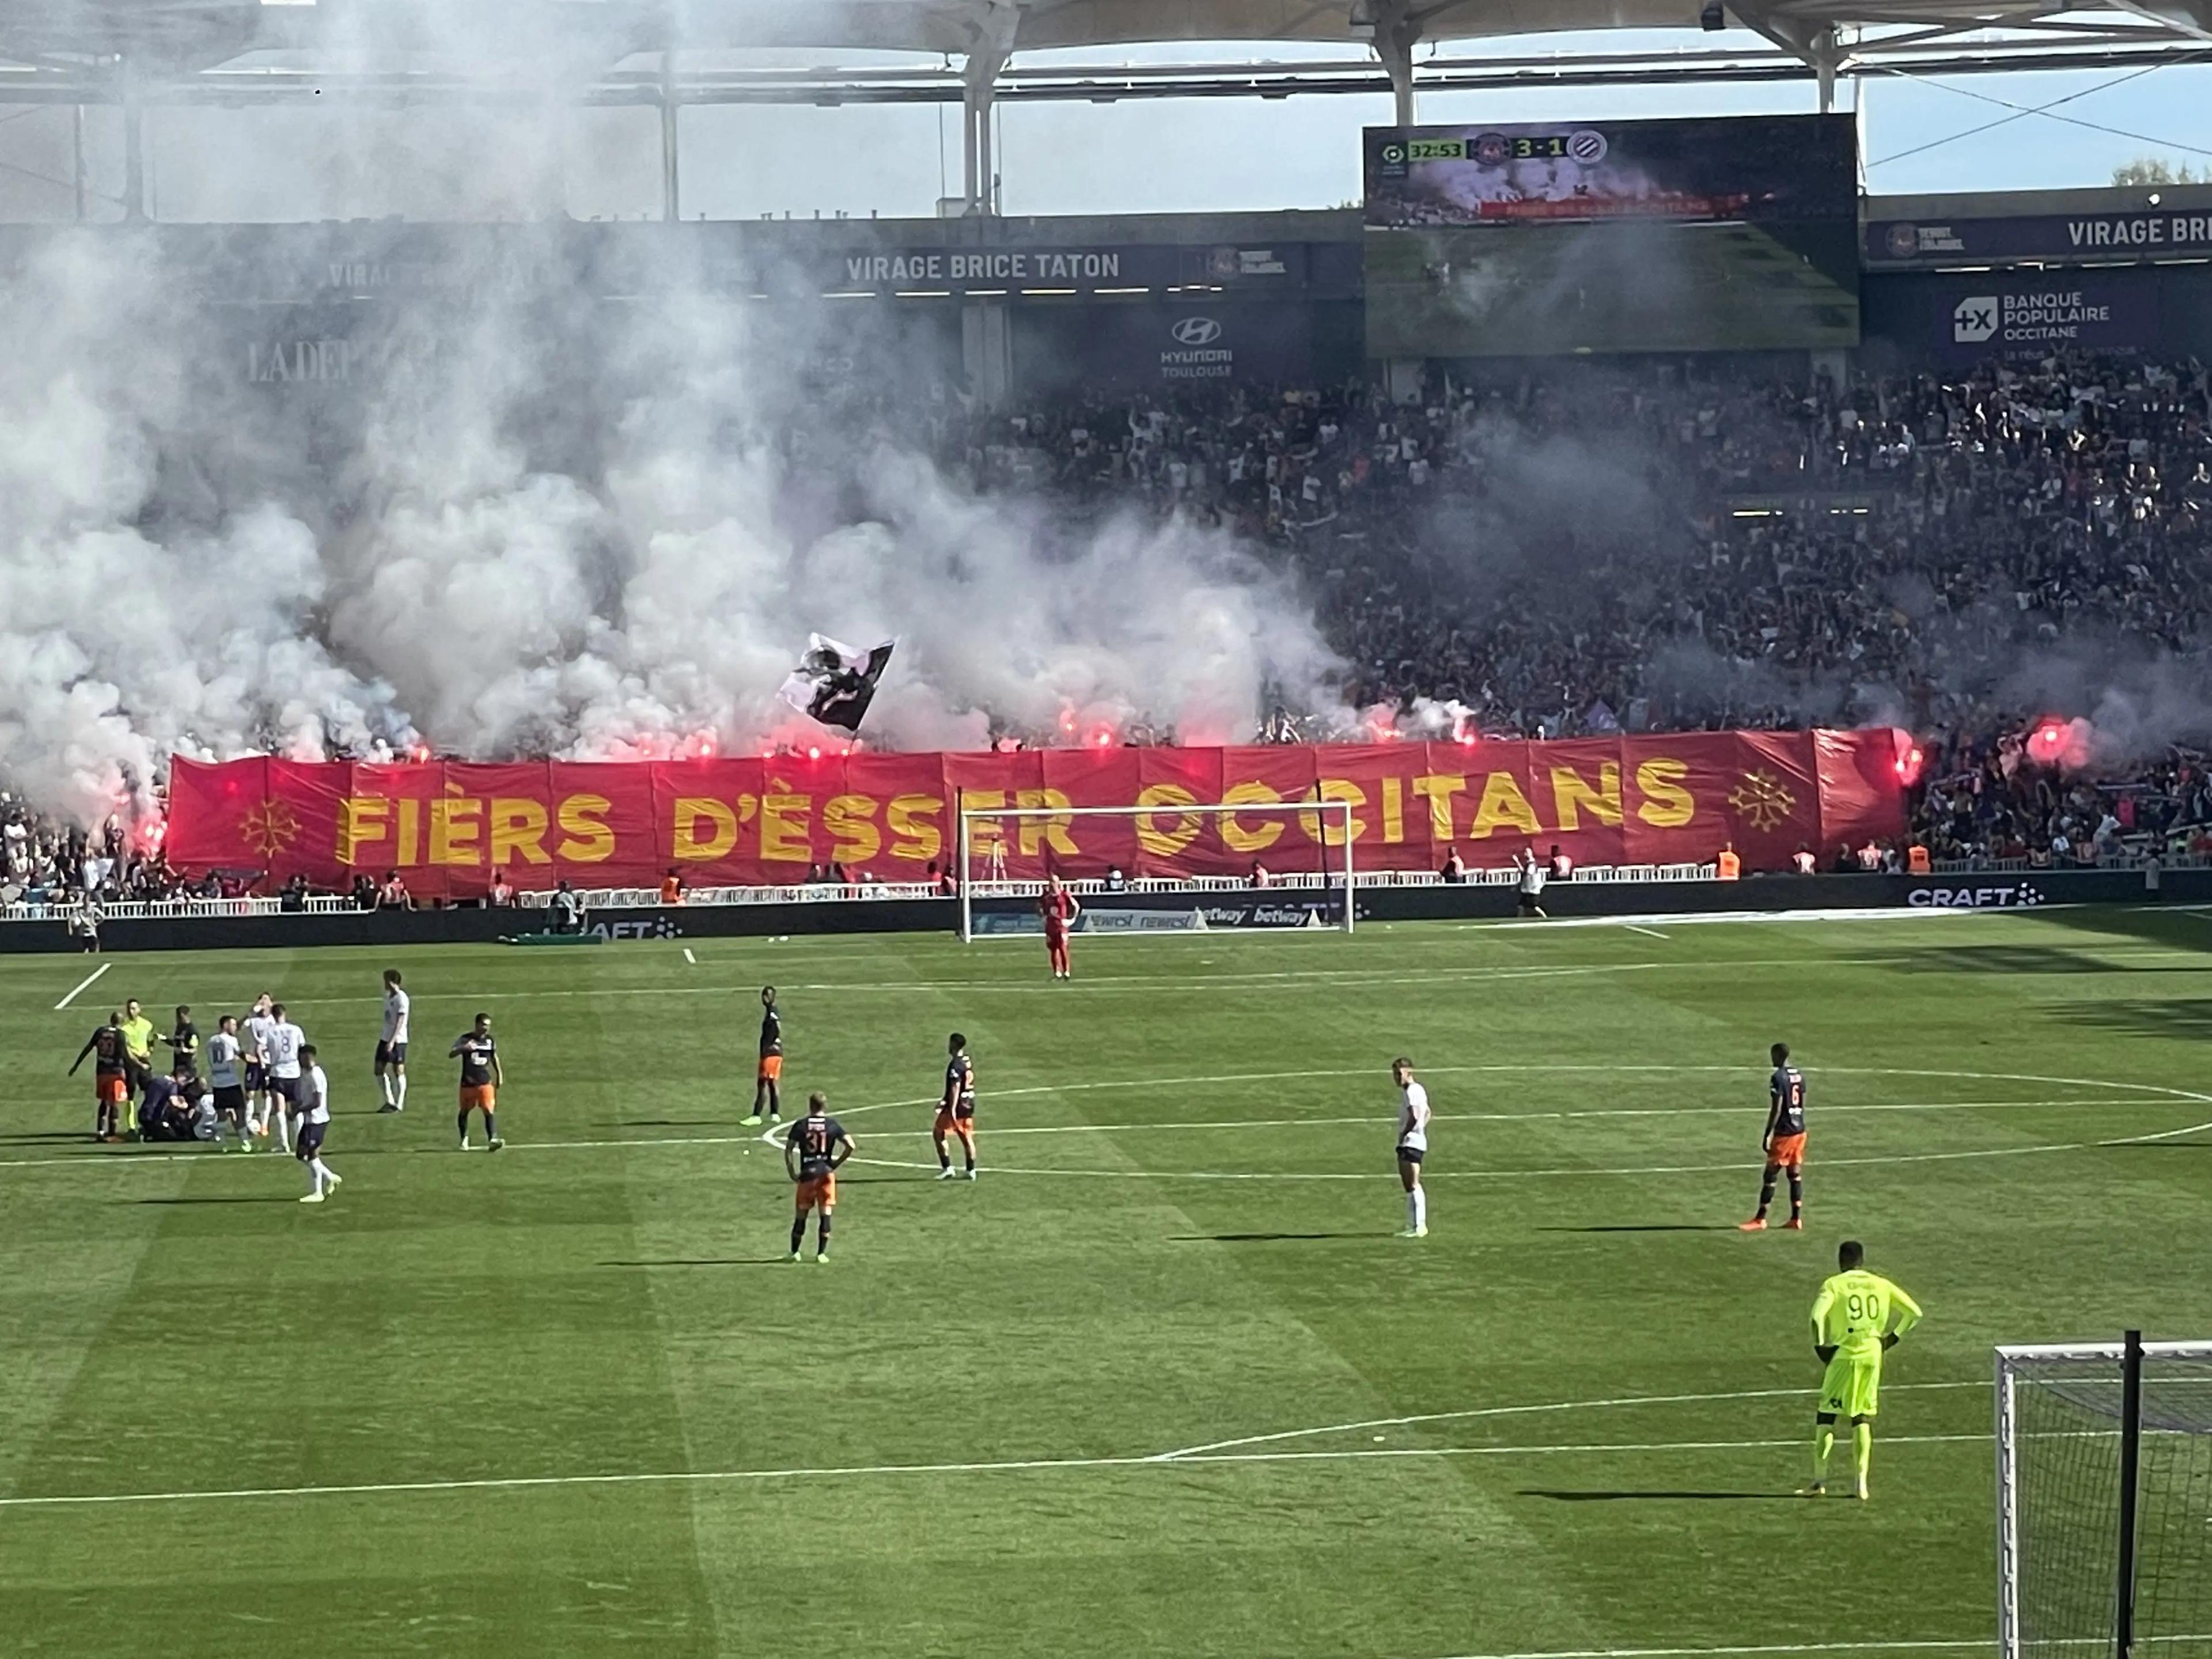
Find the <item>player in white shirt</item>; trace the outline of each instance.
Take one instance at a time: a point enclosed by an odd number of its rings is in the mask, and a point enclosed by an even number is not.
[[[296,1156],[308,1175],[311,1190],[299,1200],[303,1203],[321,1203],[343,1183],[340,1177],[323,1161],[320,1153],[330,1119],[327,1077],[317,1060],[313,1045],[301,1045],[296,1054],[294,1103],[299,1113],[300,1123]],[[298,1069],[298,1062],[304,1062],[304,1070]]]
[[[217,1031],[208,1039],[206,1052],[213,1104],[216,1113],[217,1139],[225,1122],[234,1129],[240,1151],[253,1151],[250,1111],[244,1086],[245,1062],[235,1016],[226,1014],[220,1018]]]
[[[302,1079],[301,1056],[305,1045],[304,1031],[289,1019],[284,1006],[278,1002],[270,1006],[271,1026],[262,1039],[261,1049],[268,1073],[268,1084],[282,1147],[292,1151],[290,1116],[298,1109]]]
[[[383,975],[385,993],[381,1032],[375,1053],[375,1074],[383,1091],[382,1112],[404,1111],[406,1086],[406,1065],[409,1036],[410,999],[402,987],[402,974],[397,969],[386,969]]]
[[[246,1092],[249,1128],[256,1134],[265,1139],[272,1114],[264,1042],[276,1023],[270,1012],[274,1000],[265,992],[257,999],[248,1017],[243,1021],[245,1069],[242,1084]]]
[[[1425,1088],[1414,1079],[1411,1060],[1401,1056],[1392,1062],[1392,1077],[1402,1095],[1397,1125],[1396,1154],[1401,1182],[1407,1195],[1407,1225],[1399,1237],[1418,1238],[1426,1237],[1425,1196],[1420,1180],[1422,1164],[1427,1148],[1427,1133],[1431,1115]]]

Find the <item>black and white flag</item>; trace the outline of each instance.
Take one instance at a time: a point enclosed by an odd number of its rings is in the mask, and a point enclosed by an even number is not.
[[[872,699],[878,684],[891,656],[896,641],[887,641],[863,653],[819,634],[811,634],[809,649],[781,690],[781,698],[823,724],[856,732]]]

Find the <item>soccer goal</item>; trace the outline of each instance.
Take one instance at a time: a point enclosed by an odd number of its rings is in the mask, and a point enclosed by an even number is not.
[[[1090,932],[1203,931],[1207,911],[1222,912],[1236,895],[1238,924],[1273,928],[1296,924],[1302,911],[1308,925],[1352,933],[1355,927],[1354,808],[1347,800],[1203,805],[1170,804],[1121,807],[961,808],[957,826],[960,937],[965,941],[1001,933],[1025,932],[1044,881],[1008,878],[1009,856],[1049,861],[1066,854],[1075,825],[1085,820],[1117,819],[1133,822],[1132,846],[1157,858],[1172,858],[1212,833],[1232,857],[1258,859],[1268,869],[1268,885],[1255,890],[1247,877],[1130,878],[1116,888],[1100,879],[1062,880],[1086,908]],[[1270,821],[1279,831],[1304,826],[1304,845],[1265,832]],[[1232,838],[1219,827],[1224,819],[1240,821]],[[1190,902],[1163,905],[1162,893]]]
[[[2212,1342],[2144,1342],[2132,1332],[2121,1343],[2002,1347],[1997,1350],[1998,1539],[2001,1659],[2212,1659]]]

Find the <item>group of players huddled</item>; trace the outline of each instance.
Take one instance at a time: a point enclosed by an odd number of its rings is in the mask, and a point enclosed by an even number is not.
[[[331,1116],[329,1081],[318,1052],[283,1004],[264,992],[243,1018],[226,1012],[204,1042],[189,1006],[178,1006],[172,1031],[159,1036],[136,999],[130,1000],[91,1034],[69,1070],[74,1076],[88,1057],[94,1061],[95,1140],[199,1141],[220,1145],[228,1136],[237,1151],[250,1152],[271,1138],[300,1162],[310,1184],[303,1203],[322,1203],[343,1183],[321,1156]],[[488,1151],[504,1148],[497,1129],[496,1097],[503,1079],[489,1014],[481,1012],[448,1049],[461,1068],[457,1127],[460,1151],[471,1150],[471,1114],[483,1113]],[[384,1114],[405,1109],[411,1002],[398,969],[385,970],[382,1022],[373,1062]],[[166,1071],[154,1062],[157,1042],[170,1051]]]

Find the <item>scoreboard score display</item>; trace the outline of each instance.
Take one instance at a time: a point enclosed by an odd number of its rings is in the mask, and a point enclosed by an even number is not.
[[[1806,116],[1368,129],[1364,136],[1369,355],[1397,358],[1600,352],[1814,349],[1854,346],[1858,341],[1856,149],[1853,118]]]
[[[1622,216],[1697,220],[1855,219],[1856,211],[1856,127],[1850,117],[1771,117],[1365,131],[1366,222],[1381,226],[1498,223],[1532,219],[1597,219]]]

